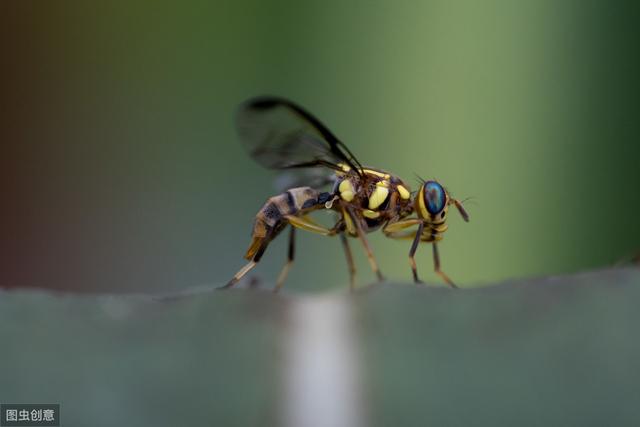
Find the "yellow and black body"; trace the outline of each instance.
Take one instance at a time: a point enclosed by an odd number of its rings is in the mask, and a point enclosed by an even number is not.
[[[336,181],[333,191],[334,195],[339,198],[336,207],[332,206],[344,219],[346,232],[349,236],[358,237],[358,230],[353,220],[357,220],[365,233],[374,231],[390,221],[395,221],[409,215],[412,210],[411,194],[407,185],[399,178],[381,170],[366,167],[362,169],[362,175],[352,172],[348,165],[341,165],[344,171],[336,171]],[[356,218],[352,218],[347,213],[350,208],[355,213]]]
[[[245,259],[258,261],[266,248],[266,245],[278,235],[288,224],[285,218],[292,216],[302,216],[312,211],[320,208],[324,208],[324,203],[329,200],[328,193],[321,193],[309,187],[300,187],[290,189],[279,195],[269,198],[257,215],[254,221],[251,244],[245,255]]]
[[[445,188],[435,181],[423,181],[419,190],[414,194],[402,179],[383,170],[362,166],[349,149],[328,130],[319,120],[299,106],[283,98],[261,97],[252,99],[241,105],[236,120],[238,132],[250,155],[266,168],[297,171],[315,168],[324,171],[324,179],[313,178],[317,186],[333,184],[329,192],[322,191],[310,185],[296,186],[268,199],[255,217],[251,243],[244,257],[249,261],[223,288],[230,288],[257,265],[270,242],[290,224],[289,250],[287,261],[278,278],[275,291],[281,288],[293,263],[295,252],[295,232],[297,228],[328,236],[339,235],[344,248],[350,274],[351,289],[355,287],[355,268],[347,237],[356,237],[361,241],[372,269],[381,281],[383,277],[365,235],[381,228],[386,236],[396,239],[414,239],[409,255],[415,282],[419,282],[414,257],[419,242],[428,242],[433,245],[435,270],[451,287],[456,286],[441,270],[436,244],[447,229],[446,218],[448,206],[454,204],[467,222],[468,217],[460,202],[450,197]],[[332,228],[323,227],[308,215],[317,210],[334,211],[338,220]]]

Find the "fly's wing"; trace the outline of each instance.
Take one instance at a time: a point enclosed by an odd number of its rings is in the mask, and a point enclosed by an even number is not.
[[[358,174],[363,174],[361,165],[345,145],[334,136],[320,121],[301,107],[286,99],[274,97],[259,97],[248,100],[240,106],[236,116],[236,127],[241,140],[251,157],[264,167],[272,169],[319,168],[326,170],[315,174],[317,180],[319,175],[330,176],[333,170],[342,170],[338,163],[346,164]]]
[[[292,188],[306,186],[319,189],[335,183],[336,177],[332,169],[315,167],[317,168],[301,168],[283,171],[276,176],[274,180],[274,188],[280,193]]]

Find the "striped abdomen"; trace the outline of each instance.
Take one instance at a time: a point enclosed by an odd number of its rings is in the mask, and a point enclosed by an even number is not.
[[[269,198],[265,204],[258,213],[255,218],[252,236],[252,242],[245,256],[246,259],[257,261],[261,255],[268,242],[274,238],[288,224],[284,216],[293,215],[299,215],[305,212],[317,209],[324,206],[325,202],[330,199],[329,193],[323,193],[308,187],[300,187],[290,189],[282,194]]]

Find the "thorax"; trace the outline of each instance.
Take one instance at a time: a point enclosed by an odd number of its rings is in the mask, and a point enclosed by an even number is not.
[[[343,206],[348,205],[358,215],[362,216],[364,225],[366,225],[367,231],[372,231],[379,227],[391,218],[400,218],[409,214],[412,210],[410,189],[399,177],[378,169],[370,168],[364,168],[363,177],[353,172],[347,173],[337,173],[336,182],[334,189],[334,194],[339,197]]]

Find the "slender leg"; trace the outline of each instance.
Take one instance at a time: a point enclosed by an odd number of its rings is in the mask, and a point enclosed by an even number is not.
[[[227,284],[217,289],[222,290],[228,289],[232,287],[239,281],[250,271],[255,267],[260,260],[266,249],[270,241],[274,234],[268,234],[263,240],[250,262],[248,263],[236,273],[233,277]]]
[[[340,233],[341,242],[342,242],[349,270],[350,278],[350,291],[353,292],[355,288],[355,284],[356,270],[351,250],[348,241],[347,235],[343,232],[344,233]]]
[[[313,219],[306,215],[301,217],[290,215],[291,216],[284,216],[291,226],[289,246],[288,259],[279,276],[273,292],[278,292],[282,287],[292,265],[294,260],[295,246],[295,229],[298,228],[308,231],[328,236],[333,236],[339,231],[342,226],[342,223],[338,222],[333,228],[329,229],[317,223]]]
[[[372,269],[377,277],[378,281],[384,281],[384,277],[380,271],[376,261],[361,224],[359,220],[352,214],[352,210],[350,208],[348,212],[356,227],[357,233],[363,245],[369,262]]]
[[[294,260],[295,252],[295,232],[296,228],[292,226],[290,230],[289,243],[288,252],[288,256],[287,261],[281,271],[276,283],[276,285],[273,291],[277,293],[282,287],[288,275],[289,271],[292,266]]]
[[[394,222],[390,222],[384,227],[382,231],[389,237],[393,237],[394,234],[404,230],[405,229],[422,223],[421,219],[414,218],[412,219],[408,219]]]
[[[250,261],[250,262],[237,272],[234,276],[227,284],[223,286],[218,288],[218,289],[222,290],[231,288],[232,287],[244,276],[257,265],[257,261]]]
[[[315,233],[329,236],[336,234],[336,229],[328,229],[316,223],[310,218],[306,216],[301,217],[290,215],[284,217],[292,226],[306,230],[306,231],[315,232]]]
[[[294,227],[324,235],[332,236],[338,233],[342,224],[340,222],[330,229],[318,224],[307,216],[300,217],[288,215],[283,218],[292,226],[289,247],[289,255],[288,260],[280,274],[274,289],[277,292],[282,286],[287,276],[293,262],[294,252],[295,248],[294,241]],[[251,270],[255,267],[264,253],[270,241],[274,239],[281,230],[281,227],[277,232],[268,234],[267,236],[259,238],[254,237],[254,241],[248,252],[248,256],[252,256],[251,261],[242,268],[226,285],[217,289],[228,289],[232,287],[246,275]]]
[[[454,288],[458,288],[455,284],[445,273],[441,271],[440,266],[440,260],[436,242],[434,240],[433,245],[433,250],[434,266],[436,274],[438,274],[450,287]]]
[[[386,233],[386,237],[393,239],[400,240],[412,240],[414,239],[416,235],[416,231],[407,231],[403,232],[400,232]]]
[[[414,281],[417,284],[424,283],[418,279],[417,268],[414,256],[418,247],[424,228],[424,224],[422,221],[419,225],[409,253],[409,260],[412,270]]]

